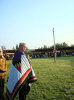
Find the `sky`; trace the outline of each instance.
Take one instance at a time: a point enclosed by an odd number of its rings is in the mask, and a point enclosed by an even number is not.
[[[45,46],[43,45],[47,45],[48,47],[52,46],[54,42],[53,41],[53,32],[52,30],[54,26],[55,42],[56,43],[61,43],[65,42],[69,45],[70,45],[74,44],[74,0],[0,0],[0,46],[5,46],[7,50],[8,49],[11,49],[21,42],[25,42],[28,48],[31,49],[35,49]]]

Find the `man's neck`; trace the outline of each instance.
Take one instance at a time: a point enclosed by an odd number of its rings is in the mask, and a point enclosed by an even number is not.
[[[24,53],[24,51],[20,49],[19,50],[19,51]]]

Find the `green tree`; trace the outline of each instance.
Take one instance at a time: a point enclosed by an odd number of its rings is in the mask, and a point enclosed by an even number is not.
[[[12,50],[15,50],[15,47],[13,46]]]
[[[19,44],[16,44],[16,48],[17,50],[19,46],[17,45]]]
[[[74,47],[74,44],[72,44],[71,47]]]
[[[37,48],[40,49],[47,49],[48,48],[47,45],[42,46],[44,47]]]
[[[45,44],[43,47],[44,49],[48,48]]]
[[[63,42],[64,43],[56,43],[56,48],[62,48],[69,47],[67,43]],[[49,48],[54,48],[54,45],[53,45]]]
[[[69,47],[67,43],[63,42],[62,45],[62,47]]]
[[[6,47],[5,46],[1,46],[2,49],[5,50],[6,50]]]

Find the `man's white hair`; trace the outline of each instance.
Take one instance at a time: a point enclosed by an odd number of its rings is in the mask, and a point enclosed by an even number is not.
[[[19,47],[27,44],[25,43],[19,43]]]

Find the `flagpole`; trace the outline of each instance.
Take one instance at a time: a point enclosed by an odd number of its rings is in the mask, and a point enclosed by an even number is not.
[[[53,35],[54,47],[54,61],[56,64],[56,49],[55,40],[54,29],[53,27]]]

